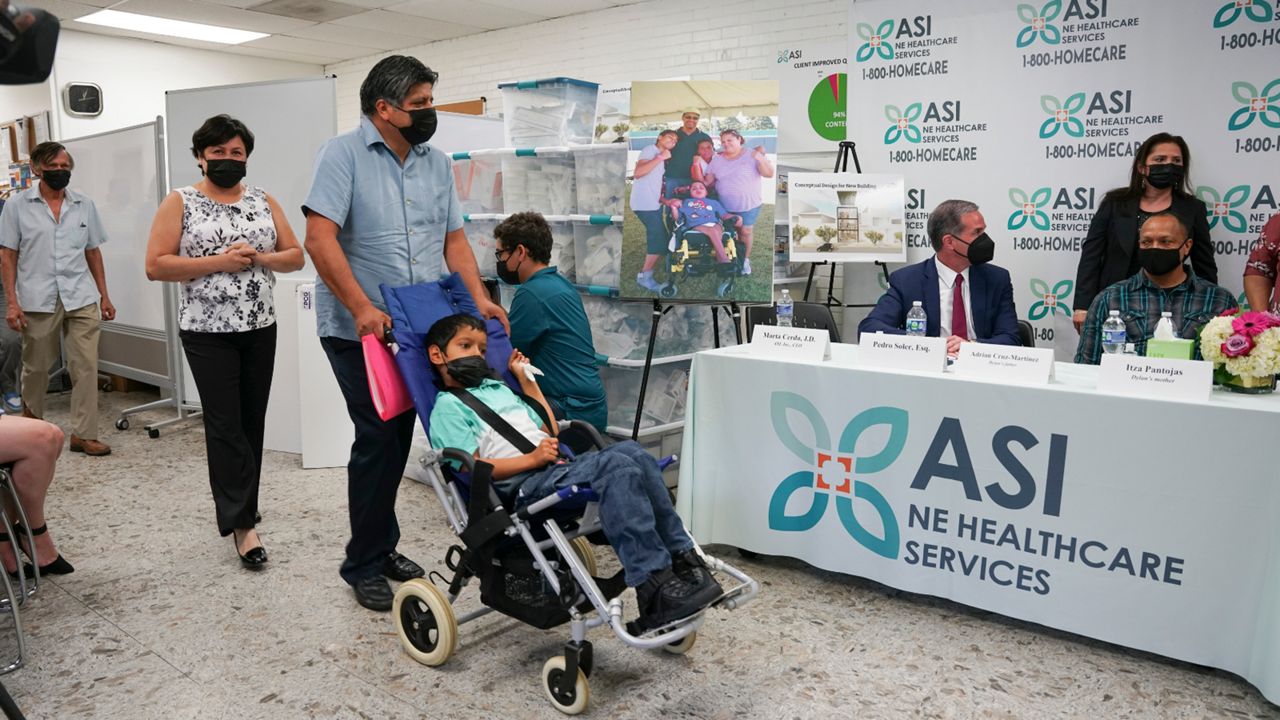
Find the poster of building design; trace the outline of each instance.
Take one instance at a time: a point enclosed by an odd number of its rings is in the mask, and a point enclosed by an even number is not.
[[[790,261],[795,262],[904,262],[907,257],[904,219],[905,187],[903,175],[888,174],[790,173],[788,183],[790,226]]]

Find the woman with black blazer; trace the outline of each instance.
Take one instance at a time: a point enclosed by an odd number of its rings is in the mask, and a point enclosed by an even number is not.
[[[1190,193],[1190,150],[1182,137],[1161,132],[1149,137],[1135,152],[1129,185],[1109,191],[1099,205],[1082,246],[1075,285],[1073,323],[1079,333],[1091,303],[1102,290],[1137,273],[1139,269],[1137,246],[1140,225],[1152,214],[1168,210],[1179,216],[1192,230],[1190,258],[1195,276],[1217,283],[1217,269],[1210,237],[1205,204]]]

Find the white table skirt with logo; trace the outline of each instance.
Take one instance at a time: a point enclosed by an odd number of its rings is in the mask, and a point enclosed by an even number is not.
[[[798,558],[821,568],[865,577],[902,590],[929,594],[1067,631],[1240,674],[1274,703],[1280,697],[1280,395],[1246,396],[1215,390],[1207,403],[1111,397],[1095,391],[1097,368],[1057,364],[1055,381],[1047,386],[1017,386],[938,375],[859,369],[854,345],[834,345],[831,362],[811,363],[753,357],[745,346],[697,353],[692,367],[677,508],[697,540]]]

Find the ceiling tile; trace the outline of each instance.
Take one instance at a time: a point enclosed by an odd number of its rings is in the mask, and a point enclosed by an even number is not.
[[[340,0],[344,3],[361,7],[368,9],[378,9],[383,8],[403,2],[405,0]]]
[[[65,0],[42,0],[35,6],[48,12],[58,18],[59,22],[62,23],[97,12],[103,8],[85,2],[72,2]]]
[[[111,7],[115,10],[142,14],[273,34],[285,33],[315,24],[309,21],[282,17],[224,6],[187,0],[126,0]]]
[[[255,47],[284,52],[320,57],[327,57],[336,60],[344,60],[372,55],[378,52],[377,48],[360,47],[346,44],[278,35],[242,43],[241,47]]]
[[[527,12],[532,12],[548,17],[557,17],[605,9],[620,3],[615,0],[484,0],[485,4],[499,6],[505,8]]]
[[[479,27],[489,30],[529,24],[545,20],[548,16],[530,13],[527,9],[523,11],[467,0],[411,0],[385,8],[390,11],[454,23]]]
[[[402,35],[407,34],[416,38],[422,43],[483,32],[483,28],[461,25],[382,10],[374,10],[334,21],[335,24],[388,32]]]
[[[326,57],[279,51],[256,47],[246,47],[242,45],[224,46],[224,51],[233,54],[313,64],[323,66],[335,61]]]
[[[423,38],[355,27],[338,25],[331,23],[322,23],[288,33],[291,36],[309,39],[341,43],[349,43],[357,46],[374,48],[379,51],[400,50],[424,44]]]
[[[160,35],[120,29],[74,21],[62,23],[62,28],[97,35],[134,39],[172,45],[216,51],[221,51],[231,47],[225,44],[175,37],[167,35]]]
[[[252,11],[320,23],[330,21],[362,12],[364,8],[331,0],[268,0],[250,7]]]

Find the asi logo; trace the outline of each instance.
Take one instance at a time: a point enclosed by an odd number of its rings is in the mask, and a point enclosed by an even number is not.
[[[1018,48],[1025,48],[1034,43],[1037,37],[1047,44],[1056,45],[1060,43],[1062,37],[1059,28],[1052,23],[1062,11],[1063,0],[1050,0],[1038,11],[1034,6],[1026,4],[1019,4],[1017,8],[1018,17],[1027,25],[1018,34],[1016,43]]]
[[[1242,130],[1249,127],[1256,119],[1268,127],[1280,129],[1280,77],[1265,86],[1260,92],[1251,82],[1239,81],[1232,83],[1232,96],[1245,106],[1232,113],[1228,123],[1228,129],[1234,131]]]
[[[860,544],[881,557],[896,560],[900,550],[899,523],[882,493],[862,478],[885,470],[899,457],[905,447],[908,431],[908,413],[903,409],[885,406],[873,407],[858,414],[846,425],[836,444],[818,409],[805,397],[791,392],[775,391],[771,397],[771,419],[777,437],[787,449],[810,468],[793,473],[782,481],[771,497],[768,513],[768,526],[774,531],[801,532],[813,529],[824,516],[833,498],[836,513],[846,532]],[[889,434],[882,449],[870,456],[858,456],[856,452],[859,439],[866,430],[879,426],[887,426]],[[883,536],[878,537],[860,523],[854,512],[854,498],[869,503],[881,520]],[[803,490],[812,491],[812,504],[805,512],[795,515],[786,514],[789,498]],[[794,432],[789,423],[788,411],[797,412],[810,426],[803,436],[812,438],[816,448],[811,447]]]
[[[1238,185],[1221,194],[1215,188],[1208,186],[1199,186],[1195,194],[1206,204],[1206,213],[1210,230],[1220,222],[1228,230],[1238,233],[1244,233],[1248,230],[1245,216],[1239,208],[1243,207],[1250,195],[1250,187],[1246,185]]]
[[[777,62],[779,64],[787,63],[792,60],[797,60],[802,58],[802,51],[798,50],[784,50],[779,51]]]
[[[874,55],[879,55],[882,59],[891,60],[895,57],[894,44],[887,39],[893,32],[895,21],[891,19],[886,19],[874,31],[868,23],[858,23],[856,30],[859,37],[865,41],[859,48],[856,54],[856,58],[860,63],[869,60]]]
[[[1022,190],[1018,188],[1010,188],[1008,196],[1012,204],[1018,208],[1008,219],[1008,230],[1015,230],[1020,229],[1029,222],[1034,228],[1044,231],[1048,231],[1050,227],[1049,215],[1042,209],[1049,203],[1052,193],[1050,187],[1043,187],[1034,191],[1030,197]]]
[[[1041,107],[1050,117],[1044,121],[1040,128],[1039,133],[1040,138],[1045,139],[1053,137],[1061,130],[1070,136],[1080,138],[1084,136],[1085,127],[1082,121],[1073,115],[1081,112],[1084,108],[1086,98],[1085,93],[1079,92],[1067,97],[1066,102],[1060,102],[1054,95],[1041,95]]]
[[[1028,314],[1028,318],[1033,321],[1042,319],[1049,315],[1057,315],[1060,310],[1063,315],[1069,316],[1073,313],[1064,301],[1072,292],[1074,284],[1073,280],[1061,280],[1050,290],[1047,282],[1038,278],[1032,278],[1030,284],[1033,295],[1041,299],[1031,305]]]
[[[1213,28],[1222,28],[1230,25],[1240,18],[1242,14],[1255,22],[1266,23],[1273,18],[1273,10],[1271,4],[1266,0],[1231,0],[1220,8],[1214,18]]]
[[[921,116],[923,109],[922,104],[917,102],[910,105],[904,111],[893,105],[885,105],[885,115],[891,124],[886,131],[884,137],[884,144],[894,144],[901,138],[913,143],[920,143],[922,138],[920,129],[914,124]]]

